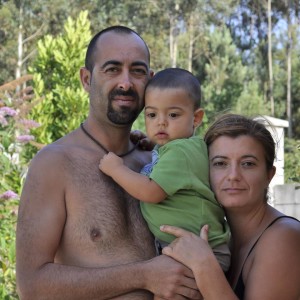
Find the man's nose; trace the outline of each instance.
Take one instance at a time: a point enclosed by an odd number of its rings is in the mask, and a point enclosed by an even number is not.
[[[120,76],[120,80],[118,86],[119,89],[126,91],[130,90],[133,86],[132,79],[129,72],[128,71],[124,71]]]

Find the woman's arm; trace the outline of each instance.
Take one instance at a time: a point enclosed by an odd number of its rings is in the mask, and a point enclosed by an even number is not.
[[[163,249],[163,254],[167,255],[184,264],[192,270],[198,287],[205,300],[213,300],[217,299],[230,300],[237,300],[237,298],[229,284],[224,274],[207,241],[208,239],[208,225],[203,226],[200,233],[200,237],[183,229],[165,225],[161,227],[161,231],[171,234],[177,237],[171,244]]]

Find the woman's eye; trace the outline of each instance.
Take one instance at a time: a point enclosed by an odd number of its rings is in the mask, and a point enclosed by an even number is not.
[[[222,161],[215,161],[215,163],[214,161],[212,165],[215,167],[225,167],[226,165],[226,163]]]
[[[243,162],[242,165],[245,167],[251,167],[256,165],[254,162],[250,161],[245,161],[247,162]]]

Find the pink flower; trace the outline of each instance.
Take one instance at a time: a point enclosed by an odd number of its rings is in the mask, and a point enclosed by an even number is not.
[[[37,122],[33,120],[30,120],[25,119],[21,120],[18,122],[28,129],[40,127],[40,124]]]
[[[10,190],[7,191],[0,195],[0,199],[8,200],[9,199],[15,199],[19,198],[18,194],[17,194],[14,192]]]
[[[2,125],[4,127],[8,125],[8,123],[5,117],[1,114],[0,115],[0,125]]]
[[[17,142],[26,144],[27,143],[35,139],[34,136],[30,135],[21,135],[16,138],[17,140]]]
[[[17,111],[9,107],[5,106],[3,107],[2,108],[1,106],[0,111],[3,115],[14,116],[17,114]]]

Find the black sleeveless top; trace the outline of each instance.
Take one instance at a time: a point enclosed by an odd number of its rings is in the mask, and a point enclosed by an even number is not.
[[[270,227],[278,220],[282,218],[289,218],[298,221],[296,218],[288,216],[280,216],[276,218],[264,229],[264,230],[258,238],[254,244],[251,248],[245,260],[240,274],[236,285],[234,289],[234,291],[237,297],[241,300],[245,299],[244,298],[244,294],[245,288],[242,276],[244,265],[247,259],[255,247],[261,237],[266,230]]]

